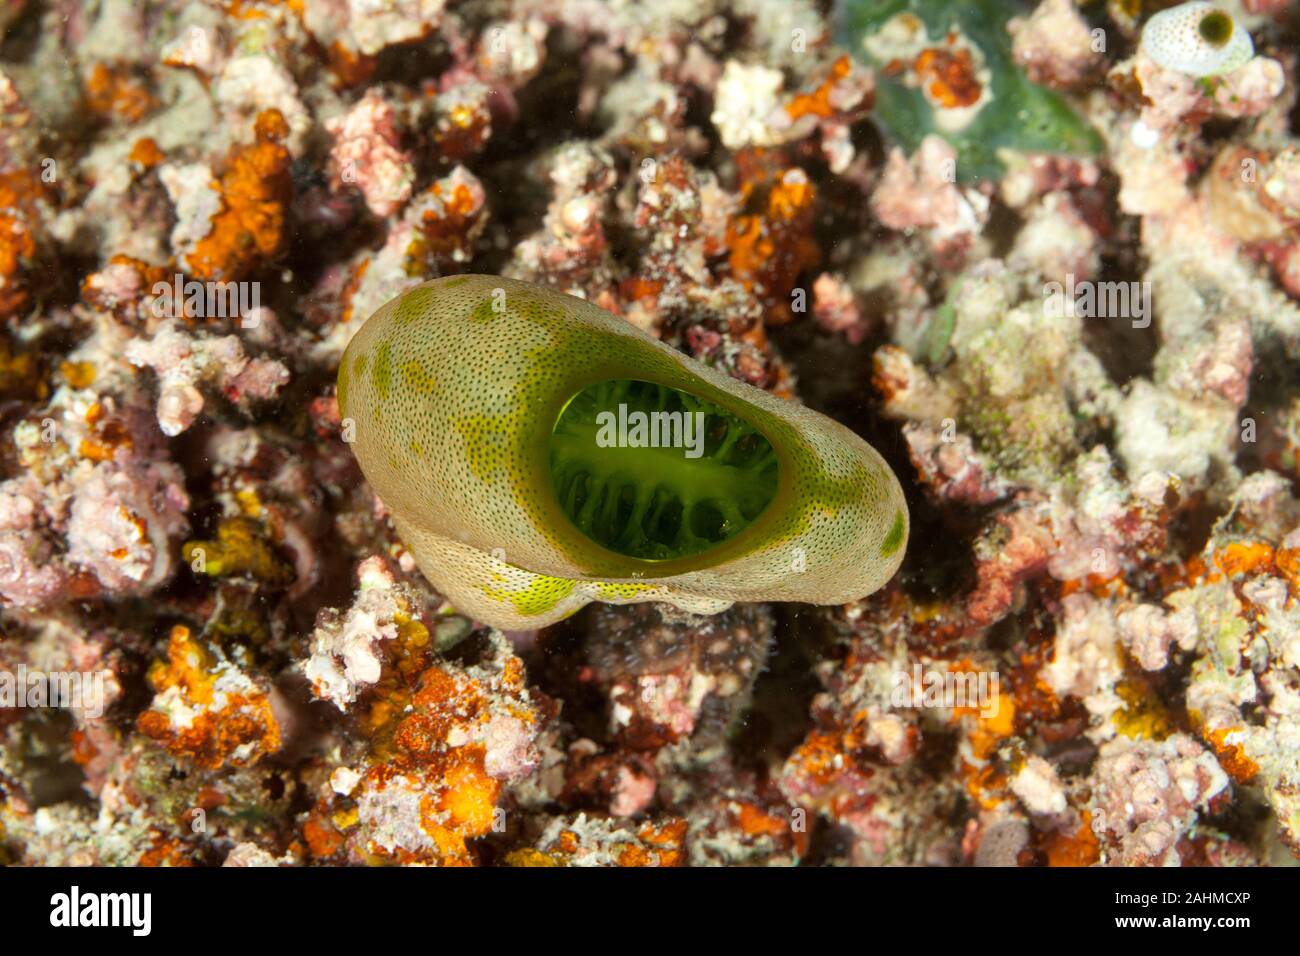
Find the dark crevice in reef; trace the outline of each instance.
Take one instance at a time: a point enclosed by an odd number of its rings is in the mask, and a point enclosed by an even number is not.
[[[1155,313],[1158,307],[1153,296],[1147,303],[1149,309],[1145,319],[1139,320],[1134,315],[1096,315],[1082,318],[1082,331],[1084,343],[1098,358],[1112,380],[1122,386],[1139,377],[1150,377],[1159,343],[1159,323]],[[1125,283],[1130,290],[1141,292],[1145,263],[1138,262],[1135,253],[1102,257],[1102,266],[1095,280],[1098,289],[1105,288],[1101,283]],[[1150,322],[1145,328],[1135,327],[1135,321],[1144,322]]]
[[[1087,277],[1094,283],[1137,283],[1126,288],[1141,291],[1141,283],[1148,267],[1138,236],[1138,220],[1121,212],[1118,203],[1119,181],[1111,171],[1104,171],[1096,187],[1080,191],[1074,197],[1085,220],[1091,224],[1102,240],[1099,271],[1095,276]],[[1134,316],[1103,316],[1083,317],[1081,323],[1084,343],[1099,359],[1113,382],[1123,387],[1136,377],[1150,377],[1159,343],[1158,304],[1153,297],[1148,301],[1150,324],[1145,328],[1133,328]],[[1085,277],[1077,276],[1076,284]]]
[[[1226,513],[1226,506],[1210,507],[1204,502],[1203,495],[1198,495],[1191,505],[1178,512],[1171,521],[1168,531],[1169,551],[1185,560],[1201,553],[1210,539],[1214,524]]]
[[[536,157],[578,137],[578,100],[582,66],[573,51],[562,48],[554,37],[548,39],[547,70],[516,93],[519,115],[505,136],[493,136],[475,162],[475,172],[483,185],[492,214],[481,242],[476,245],[475,273],[498,274],[510,264],[518,241],[539,230],[552,195]]]
[[[983,234],[991,241],[991,253],[994,257],[1005,258],[1012,250],[1014,242],[1024,223],[1023,216],[996,197],[990,205],[990,217]],[[944,296],[938,296],[935,301],[943,301]]]
[[[800,159],[817,189],[817,214],[813,226],[813,233],[818,247],[826,252],[821,264],[799,277],[796,287],[809,291],[809,302],[813,283],[821,270],[849,264],[861,253],[863,234],[879,228],[870,211],[870,204],[862,193],[857,183],[831,174],[820,157]]]
[[[1238,466],[1247,475],[1269,467],[1289,478],[1293,494],[1300,493],[1300,477],[1294,469],[1279,468],[1278,464],[1287,453],[1288,440],[1281,422],[1292,400],[1292,393],[1297,376],[1295,364],[1276,341],[1269,347],[1256,347],[1247,401],[1238,414]]]
[[[1196,145],[1206,151],[1207,155],[1212,155],[1216,146],[1233,141],[1240,142],[1242,129],[1245,128],[1246,120],[1222,117],[1213,117],[1205,121],[1201,128],[1201,141]]]
[[[970,544],[984,517],[982,509],[970,509],[960,514],[935,507],[917,482],[906,442],[897,423],[883,419],[869,383],[872,354],[882,341],[867,341],[855,346],[816,331],[810,324],[802,322],[772,330],[772,338],[797,376],[799,394],[806,405],[846,425],[881,453],[903,487],[912,527],[899,583],[917,598],[936,599],[965,593],[973,584]]]
[[[8,25],[0,34],[0,63],[22,63],[28,61],[35,51],[40,39],[41,25],[48,8],[47,0],[32,0],[13,22]]]
[[[62,251],[56,264],[51,264],[39,273],[41,290],[38,308],[44,312],[59,308],[70,308],[81,301],[81,287],[75,276],[90,274],[100,265],[96,258],[88,256],[80,256]]]
[[[82,786],[86,777],[81,767],[71,760],[67,750],[61,746],[75,726],[71,714],[62,710],[32,711],[24,717],[23,745],[17,753],[26,773],[32,782],[28,793],[33,807],[44,807],[60,803],[69,803],[87,807],[94,806],[93,802]]]
[[[454,64],[447,46],[434,38],[420,38],[409,42],[386,46],[376,55],[374,72],[367,81],[369,85],[388,83],[417,87],[426,80],[435,80]]]
[[[764,668],[755,682],[750,705],[741,716],[732,736],[731,753],[739,766],[761,772],[773,763],[782,761],[795,749],[812,727],[811,706],[814,696],[823,689],[812,673],[812,666],[819,657],[819,645],[825,642],[824,617],[814,609],[799,604],[776,604],[772,607],[776,622],[776,639],[771,645]]]
[[[572,729],[574,737],[584,737],[598,742],[607,741],[608,723],[605,711],[605,700],[598,686],[594,682],[581,678],[588,664],[585,647],[592,607],[588,606],[573,616],[543,630],[532,647],[525,651],[523,657],[531,683],[550,697],[564,702],[563,718]]]
[[[868,122],[857,125],[851,129],[850,133],[856,155],[865,157],[867,167],[874,170],[882,170],[888,155],[885,137],[874,123]],[[864,196],[859,200],[863,206],[867,205],[866,197]]]

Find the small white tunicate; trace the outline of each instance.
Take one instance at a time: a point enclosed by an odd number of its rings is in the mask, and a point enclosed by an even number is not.
[[[1141,46],[1148,56],[1162,67],[1198,77],[1229,73],[1243,65],[1254,56],[1254,47],[1249,34],[1230,14],[1203,0],[1196,0],[1159,12],[1150,18],[1143,28]]]

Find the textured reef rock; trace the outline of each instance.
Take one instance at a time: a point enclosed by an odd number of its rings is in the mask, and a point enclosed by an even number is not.
[[[1286,0],[1226,0],[1205,32],[1206,4],[1053,0],[671,0],[524,0],[0,2],[0,862],[40,865],[1260,865],[1300,860],[1300,163],[1295,104],[1300,7]],[[913,523],[903,568],[880,592],[842,607],[743,602],[704,618],[656,604],[593,605],[544,630],[494,632],[431,588],[357,464],[334,384],[346,346],[377,307],[429,279],[469,273],[506,276],[584,298],[722,373],[838,419],[880,450],[902,483]]]

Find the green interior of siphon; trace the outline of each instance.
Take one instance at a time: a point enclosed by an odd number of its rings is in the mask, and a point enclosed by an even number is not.
[[[640,380],[622,379],[595,383],[573,397],[558,416],[549,441],[549,463],[553,488],[563,511],[586,536],[621,555],[649,560],[666,560],[699,554],[731,538],[757,519],[777,494],[778,460],[771,443],[752,425],[720,407],[681,390]],[[657,436],[660,447],[650,446]]]

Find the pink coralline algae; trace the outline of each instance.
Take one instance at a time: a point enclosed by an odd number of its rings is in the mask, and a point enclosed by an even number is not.
[[[174,571],[170,540],[189,526],[183,512],[190,499],[177,485],[177,472],[144,465],[123,469],[100,463],[78,488],[72,500],[68,521],[69,560],[91,569],[104,587],[115,592],[148,592],[168,579]]]
[[[329,121],[326,127],[335,138],[331,156],[338,169],[338,179],[344,184],[354,184],[363,194],[367,206],[374,215],[382,217],[393,215],[410,197],[414,182],[414,171],[408,155],[401,150],[393,108],[380,97],[370,94],[355,105],[345,116]]]
[[[38,523],[43,516],[42,491],[32,478],[12,479],[0,486],[0,592],[8,602],[22,606],[38,606],[52,601],[64,592],[71,573],[54,559],[55,551],[53,544],[43,532]]]
[[[922,230],[937,256],[947,261],[960,262],[987,220],[988,199],[978,192],[960,187],[957,183],[957,156],[955,151],[937,135],[925,139],[915,157],[910,162],[899,149],[892,151],[872,197],[873,209],[882,224],[892,229],[903,231]]]
[[[1099,73],[1104,63],[1104,31],[1100,36],[1091,30],[1075,5],[1067,0],[1047,0],[1036,7],[1027,18],[1012,18],[1007,27],[1013,39],[1013,53],[1033,82],[1057,88],[1081,88]]]
[[[161,327],[151,340],[135,340],[127,346],[126,357],[134,366],[151,368],[158,374],[159,386],[157,413],[159,426],[165,435],[175,436],[189,428],[204,408],[205,398],[197,385],[210,382],[213,389],[239,405],[275,397],[281,387],[289,381],[290,373],[283,364],[273,359],[249,358],[238,336],[192,335],[174,323]],[[259,321],[259,316],[249,316],[248,321]]]
[[[1195,821],[1198,810],[1204,810],[1215,798],[1229,789],[1229,780],[1209,751],[1184,735],[1175,735],[1159,743],[1118,739],[1102,747],[1097,758],[1098,809],[1094,818],[1104,846],[1109,851],[1113,847],[1115,865],[1164,865],[1176,860],[1175,844]]]

